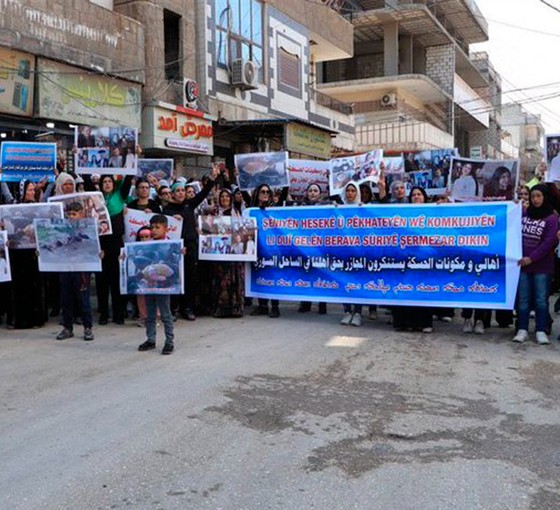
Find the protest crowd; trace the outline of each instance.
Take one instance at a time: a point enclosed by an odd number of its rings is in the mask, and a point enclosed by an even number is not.
[[[317,303],[318,314],[336,313],[341,315],[340,325],[360,327],[368,320],[380,320],[384,315],[395,330],[428,334],[434,331],[434,321],[452,322],[455,315],[460,313],[462,332],[482,335],[492,324],[505,329],[515,324],[514,342],[523,342],[529,339],[529,318],[534,315],[537,344],[548,344],[553,320],[549,308],[549,297],[559,286],[558,260],[555,252],[558,241],[558,215],[560,211],[560,192],[554,183],[535,182],[518,186],[514,194],[511,172],[505,167],[497,168],[483,188],[479,189],[470,163],[464,163],[451,187],[444,187],[440,169],[429,175],[410,157],[404,165],[408,171],[397,178],[384,172],[382,166],[374,181],[358,173],[337,180],[340,193],[330,194],[323,182],[307,182],[302,196],[292,196],[288,185],[280,186],[273,169],[261,169],[259,180],[239,188],[239,171],[216,163],[200,182],[172,176],[158,180],[144,177],[69,173],[58,167],[55,182],[39,181],[1,182],[1,200],[0,230],[8,231],[8,242],[0,251],[0,273],[6,270],[6,250],[10,250],[9,267],[12,280],[0,283],[0,320],[10,329],[41,328],[51,319],[60,321],[62,328],[56,339],[63,340],[73,337],[77,324],[84,328],[83,340],[94,340],[94,325],[105,326],[110,320],[117,325],[134,322],[147,329],[147,339],[138,349],[143,351],[155,348],[155,324],[157,312],[165,326],[164,355],[173,352],[173,322],[179,319],[194,322],[199,315],[234,319],[243,315],[281,317],[281,302],[276,299],[252,299],[245,294],[246,259],[256,254],[256,239],[248,224],[243,224],[227,246],[220,239],[231,221],[243,222],[250,208],[267,209],[288,206],[345,206],[374,207],[378,204],[386,205],[442,203],[453,200],[453,189],[466,202],[473,195],[511,200],[516,196],[523,208],[522,235],[523,254],[518,263],[521,269],[515,310],[459,309],[423,305],[389,306],[381,312],[376,305],[357,302]],[[95,218],[99,234],[99,271],[41,271],[37,248],[17,247],[18,237],[30,234],[14,226],[8,209],[27,204],[54,204],[62,200],[65,219]],[[179,221],[175,238],[182,241],[184,287],[178,292],[155,296],[149,293],[123,292],[121,266],[132,252],[122,252],[129,235],[126,220],[137,212],[145,214],[132,236],[139,245],[147,241],[166,241],[173,221]],[[169,278],[169,268],[180,254],[159,252],[134,270],[143,276],[127,283],[137,289]],[[87,234],[74,234],[43,249],[62,250],[65,243],[86,243]],[[312,309],[311,301],[301,301],[297,311],[308,314]],[[217,255],[214,260],[201,260],[199,250]],[[234,262],[219,256],[224,253],[238,254],[240,258]],[[103,204],[97,204],[90,192],[100,192]],[[201,237],[201,224],[215,235]],[[96,307],[92,307],[92,281],[95,289]],[[553,310],[560,311],[560,298]]]

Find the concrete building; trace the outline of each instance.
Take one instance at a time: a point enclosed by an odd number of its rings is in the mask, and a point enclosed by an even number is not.
[[[4,140],[26,140],[57,141],[61,150],[70,154],[74,133],[69,124],[111,125],[122,124],[137,128],[141,125],[141,91],[144,80],[144,28],[139,22],[113,11],[110,0],[73,0],[71,9],[64,0],[0,0],[0,137]],[[68,164],[72,164],[72,158],[67,156]]]
[[[529,181],[534,175],[534,170],[545,158],[544,143],[545,133],[545,129],[541,120],[540,116],[527,112],[519,103],[510,103],[502,105],[502,125],[504,132],[508,133],[509,138],[511,145],[517,149],[520,162],[521,171],[520,176],[522,180]]]
[[[352,58],[324,63],[318,70],[319,90],[353,106],[356,125],[356,151],[362,151],[382,147],[387,152],[415,151],[457,147],[463,155],[468,155],[470,145],[478,132],[485,132],[490,126],[491,103],[478,92],[490,86],[486,78],[469,57],[469,45],[488,40],[488,25],[473,0],[443,0],[438,2],[389,0],[347,0],[342,10],[355,27],[354,38],[355,52]]]
[[[315,87],[315,69],[318,63],[353,56],[353,25],[327,5],[297,0],[157,0],[114,0],[114,9],[137,20],[145,26],[145,57],[146,63],[142,144],[148,156],[173,156],[179,173],[194,176],[207,171],[212,157],[223,158],[231,168],[235,153],[286,150],[293,158],[328,159],[334,149],[353,150],[354,132],[353,118],[349,107],[317,91]],[[176,126],[191,126],[189,130],[171,133],[160,128],[160,118],[177,119]],[[184,89],[188,82],[198,92],[196,100],[185,103]]]

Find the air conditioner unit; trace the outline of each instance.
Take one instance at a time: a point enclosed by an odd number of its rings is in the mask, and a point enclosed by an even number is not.
[[[387,94],[383,95],[380,101],[382,106],[393,106],[395,105],[397,101],[396,94]]]
[[[258,68],[254,62],[250,60],[237,59],[233,61],[231,72],[231,85],[245,90],[258,88]]]

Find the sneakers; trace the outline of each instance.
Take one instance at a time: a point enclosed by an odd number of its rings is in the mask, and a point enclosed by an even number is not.
[[[340,322],[341,325],[350,325],[351,322],[353,317],[352,313],[348,312],[345,312],[343,317]]]
[[[72,331],[66,328],[65,328],[56,336],[56,340],[63,340],[68,339],[73,337],[74,335]]]
[[[180,314],[183,319],[190,321],[195,321],[196,319],[196,317],[192,309],[188,308],[181,311]]]
[[[485,331],[484,325],[482,321],[479,320],[475,322],[474,329],[474,334],[481,335],[483,335]]]
[[[542,331],[537,331],[536,334],[536,340],[539,345],[549,345],[550,341],[546,333]]]
[[[426,327],[422,329],[422,333],[424,333],[429,334],[433,332],[433,327]]]
[[[148,340],[138,346],[138,351],[146,351],[150,350],[155,349],[156,345],[155,342],[153,342]]]
[[[355,313],[352,317],[350,323],[350,325],[357,327],[363,326],[362,325],[362,318],[361,314],[357,313]]]
[[[84,330],[84,334],[83,339],[86,341],[90,341],[94,340],[94,336],[91,328],[85,328]]]
[[[163,355],[167,355],[171,354],[174,350],[174,344],[166,342],[164,345],[164,346],[161,353]]]
[[[451,323],[453,320],[453,318],[449,316],[442,316],[440,320],[443,322],[447,323]]]
[[[514,342],[521,343],[525,342],[528,338],[528,331],[521,328],[513,338],[512,341]]]
[[[463,333],[472,333],[473,331],[473,323],[471,319],[465,319],[464,324],[462,330]]]
[[[269,316],[271,318],[278,318],[280,315],[279,308],[277,307],[272,307],[270,311]]]

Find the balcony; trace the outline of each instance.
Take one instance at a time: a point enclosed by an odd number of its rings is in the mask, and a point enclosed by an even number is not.
[[[454,102],[459,108],[460,122],[461,126],[470,131],[485,129],[489,127],[489,112],[493,107],[476,92],[463,80],[456,74],[454,78]]]
[[[450,148],[454,146],[454,140],[452,135],[426,122],[417,122],[412,121],[403,123],[392,123],[356,126],[356,152],[362,152],[378,148],[382,148],[387,151],[416,151],[436,149]]]

